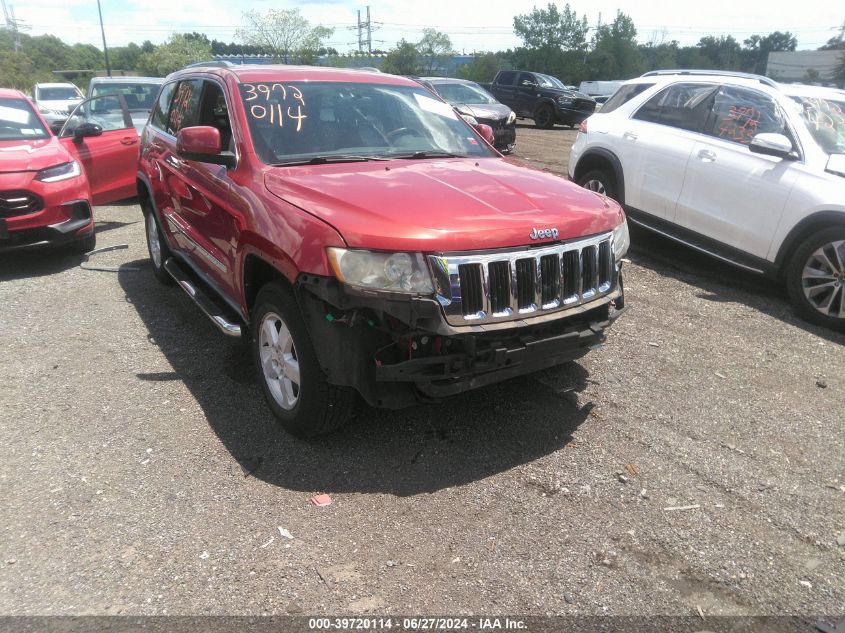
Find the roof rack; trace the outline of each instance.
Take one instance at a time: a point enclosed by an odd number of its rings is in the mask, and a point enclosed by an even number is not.
[[[669,75],[711,76],[723,76],[747,79],[756,81],[773,88],[778,88],[778,83],[767,77],[755,74],[731,71],[717,70],[693,69],[667,69],[665,70],[655,70],[644,73],[641,77]]]

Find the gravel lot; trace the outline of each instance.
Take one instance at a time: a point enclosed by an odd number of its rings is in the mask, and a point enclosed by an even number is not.
[[[277,432],[255,383],[246,347],[220,335],[178,289],[158,285],[149,269],[139,206],[130,202],[97,209],[99,246],[128,244],[128,249],[98,255],[97,265],[121,266],[120,273],[84,270],[73,255],[43,252],[0,257],[0,505],[0,614],[471,614],[617,614],[842,616],[845,600],[845,338],[795,318],[781,288],[637,231],[626,272],[629,311],[611,331],[607,345],[574,365],[514,380],[435,405],[394,412],[362,408],[356,421],[339,434],[308,443]],[[520,126],[517,158],[562,174],[575,131],[542,131]],[[334,504],[318,509],[307,502],[314,493],[330,493]]]

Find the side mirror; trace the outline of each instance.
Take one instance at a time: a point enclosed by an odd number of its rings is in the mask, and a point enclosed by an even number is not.
[[[210,126],[194,126],[181,129],[177,135],[176,149],[179,156],[189,160],[222,165],[229,167],[235,167],[235,155],[231,152],[225,152],[221,150],[221,144],[220,133],[218,129]]]
[[[792,158],[793,145],[789,138],[783,134],[773,133],[760,133],[754,136],[749,146],[750,151],[754,153],[773,156],[781,158]]]
[[[826,167],[826,171],[837,175],[845,177],[845,154],[840,153],[831,154]]]
[[[59,135],[59,134],[64,126],[65,120],[57,120],[49,124],[50,129],[55,135]]]
[[[492,146],[494,142],[495,138],[494,133],[492,127],[486,124],[477,124],[475,127],[476,131]]]
[[[89,122],[83,122],[73,130],[73,139],[77,142],[81,142],[86,137],[100,136],[103,132],[103,128],[97,124]]]

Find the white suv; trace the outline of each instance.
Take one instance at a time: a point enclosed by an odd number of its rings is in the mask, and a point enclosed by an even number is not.
[[[583,123],[570,153],[569,176],[575,182],[620,201],[628,213],[630,221],[753,272],[784,279],[797,311],[807,320],[845,331],[845,92],[825,88],[780,85],[765,77],[709,71],[656,71],[625,83],[598,112]]]

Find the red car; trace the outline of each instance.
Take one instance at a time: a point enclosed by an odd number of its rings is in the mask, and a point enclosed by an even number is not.
[[[52,133],[32,102],[22,92],[0,88],[0,252],[38,245],[73,243],[83,252],[94,249],[95,239],[92,206],[136,195],[135,175],[139,143],[124,103],[115,96],[94,98],[80,103],[57,137]]]
[[[486,125],[471,126],[446,103],[414,81],[390,75],[313,67],[241,67],[189,68],[167,78],[142,138],[138,183],[153,271],[160,280],[175,280],[225,334],[248,333],[258,376],[271,410],[291,434],[314,435],[334,429],[347,418],[358,394],[372,406],[396,408],[443,397],[578,358],[603,341],[605,331],[625,307],[620,264],[629,242],[625,217],[618,203],[549,174],[510,163],[491,147],[492,130]]]

